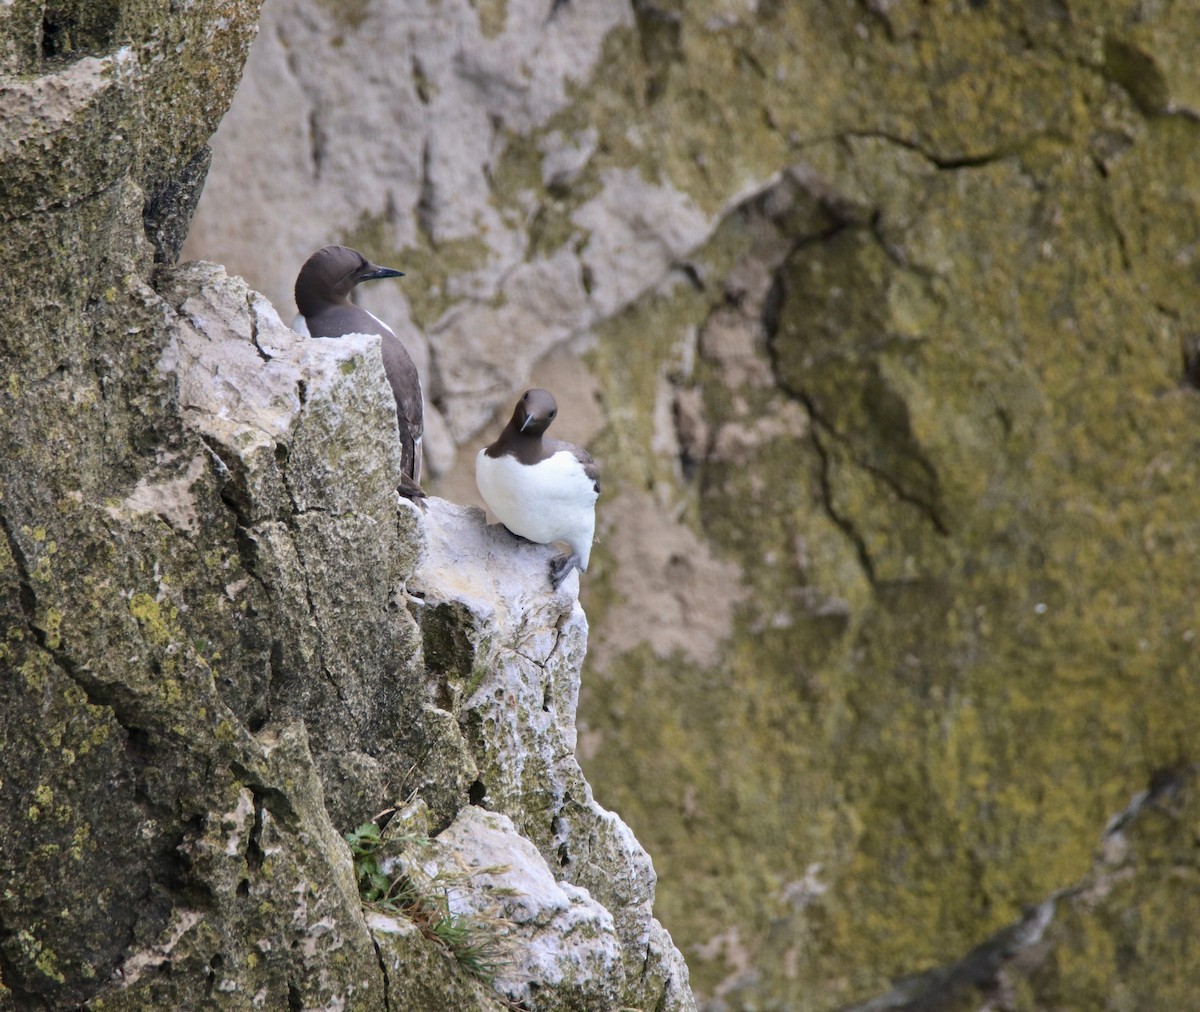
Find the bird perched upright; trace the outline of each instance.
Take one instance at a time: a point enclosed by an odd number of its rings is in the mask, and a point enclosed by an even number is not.
[[[483,499],[509,532],[538,543],[564,542],[571,550],[551,560],[550,575],[556,589],[574,567],[586,572],[595,529],[595,506],[600,491],[598,466],[587,452],[571,443],[545,438],[545,432],[558,412],[555,398],[546,390],[530,389],[519,399],[511,418],[497,440],[479,452],[476,461],[476,484]]]
[[[426,495],[419,485],[421,469],[421,440],[423,432],[423,396],[418,372],[403,344],[386,324],[348,299],[351,292],[362,281],[405,276],[400,271],[375,265],[358,252],[345,246],[330,245],[312,254],[300,270],[295,285],[295,301],[312,337],[339,337],[354,333],[377,334],[381,337],[384,369],[395,399],[402,456],[403,477],[398,492],[413,500]]]

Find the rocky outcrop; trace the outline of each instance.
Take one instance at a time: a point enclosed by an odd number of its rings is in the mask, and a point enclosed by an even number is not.
[[[534,383],[560,393],[562,436],[587,445],[605,469],[596,549],[583,589],[593,639],[581,704],[580,753],[590,780],[652,850],[661,879],[656,909],[690,959],[694,982],[712,1009],[1002,1003],[1015,1007],[1103,1006],[1118,992],[1143,1007],[1187,1007],[1197,975],[1177,940],[1194,934],[1195,703],[1197,275],[1197,19],[1188,5],[1095,3],[521,3],[371,0],[346,19],[324,4],[269,11],[241,93],[215,142],[216,164],[192,237],[196,254],[225,261],[281,303],[297,264],[321,242],[344,238],[410,275],[391,291],[366,294],[417,350],[435,409],[430,461],[441,495],[471,502],[470,461],[516,393]],[[238,192],[266,209],[301,200],[268,270],[248,239],[262,230]],[[246,138],[276,137],[271,104],[289,95],[281,158],[238,159]],[[1147,800],[1116,837],[1105,828],[1145,792]],[[355,53],[355,74],[337,74],[342,51]]]
[[[194,759],[176,751],[168,762],[157,747],[174,722],[167,712],[185,699],[209,652],[199,639],[184,642],[175,619],[186,600],[160,598],[158,578],[171,581],[178,565],[196,570],[215,593],[222,559],[214,554],[211,568],[150,511],[119,522],[110,514],[153,472],[185,483],[196,449],[181,444],[169,378],[156,369],[163,342],[163,308],[146,283],[156,257],[145,224],[165,236],[186,219],[186,204],[167,198],[183,186],[233,92],[255,24],[256,3],[198,3],[166,19],[152,5],[24,4],[4,7],[0,100],[5,110],[4,142],[0,146],[0,226],[4,234],[0,290],[6,320],[0,336],[5,377],[0,403],[0,530],[0,593],[5,632],[0,658],[5,731],[0,863],[7,886],[0,902],[0,1004],[58,1008],[95,994],[125,957],[174,931],[189,914],[168,895],[182,868],[184,823],[201,815],[175,809],[224,736],[216,709],[203,712],[212,733]],[[231,810],[237,799],[225,791],[210,811]],[[173,778],[175,794],[155,788],[161,778]]]
[[[505,864],[504,854],[511,851],[517,924],[562,913],[561,922],[542,926],[539,935],[569,949],[574,931],[603,936],[602,955],[567,960],[570,967],[541,967],[535,952],[524,977],[520,960],[511,972],[514,996],[534,1007],[609,1007],[615,1002],[637,1008],[690,1007],[686,966],[652,912],[656,879],[649,857],[622,821],[597,805],[577,763],[575,717],[587,637],[587,623],[576,596],[578,578],[570,578],[552,594],[547,567],[556,550],[517,542],[499,525],[485,526],[482,510],[432,501],[425,520],[427,553],[407,587],[418,600],[426,670],[436,683],[431,692],[443,710],[433,710],[429,739],[441,735],[443,748],[459,739],[475,777],[467,793],[499,816],[489,821],[477,813],[460,813],[438,843],[476,856],[475,863]],[[538,980],[536,997],[526,984]]]
[[[243,282],[211,265],[195,264],[159,276],[158,293],[143,292],[162,316],[163,346],[150,371],[170,380],[163,397],[178,410],[176,439],[119,498],[73,500],[67,515],[130,547],[130,568],[114,573],[82,551],[69,565],[86,607],[64,588],[55,596],[59,554],[73,555],[82,542],[53,523],[22,533],[46,553],[33,564],[10,534],[12,594],[25,603],[25,625],[9,634],[26,651],[6,685],[29,740],[10,745],[32,774],[5,777],[29,832],[10,838],[9,871],[38,905],[11,911],[6,983],[16,1004],[85,999],[95,1008],[199,1007],[215,992],[234,1006],[386,1008],[394,995],[422,995],[427,1008],[500,1007],[495,994],[453,974],[435,942],[395,919],[366,919],[343,834],[400,801],[419,802],[439,853],[465,861],[490,848],[513,904],[533,907],[530,938],[514,928],[505,956],[524,972],[500,981],[530,1008],[692,1007],[683,962],[651,914],[655,876],[648,857],[622,822],[596,805],[574,758],[574,717],[588,628],[574,590],[553,592],[546,574],[551,549],[524,545],[473,511],[432,499],[423,514],[394,494],[400,470],[393,406],[375,336],[302,340]],[[129,935],[114,932],[102,975],[71,913],[84,889],[110,897],[101,915],[130,918]],[[472,800],[497,812],[492,823],[462,811]],[[64,911],[63,923],[44,918],[47,902]],[[39,698],[54,722],[31,718]],[[567,951],[548,963],[541,953],[554,944]],[[90,785],[100,767],[108,793]]]
[[[0,399],[0,689],[4,831],[0,836],[0,1008],[184,1009],[189,1008],[503,1008],[506,990],[532,1009],[626,1006],[692,1009],[683,959],[652,915],[655,875],[648,856],[622,822],[596,804],[574,758],[574,717],[588,628],[572,581],[556,594],[545,577],[548,553],[485,526],[482,514],[434,500],[423,513],[395,496],[400,471],[393,404],[374,337],[300,339],[262,296],[212,263],[172,264],[207,157],[203,147],[238,76],[257,12],[255,5],[194,3],[172,13],[139,5],[59,5],[24,23],[25,6],[0,14],[15,31],[0,81],[11,128],[0,151],[4,378]],[[517,974],[497,978],[498,990],[458,969],[446,944],[405,917],[365,906],[347,832],[397,810],[396,827],[418,811],[433,859],[462,865],[464,888],[501,875],[495,930]],[[481,848],[498,851],[488,868],[470,869]]]

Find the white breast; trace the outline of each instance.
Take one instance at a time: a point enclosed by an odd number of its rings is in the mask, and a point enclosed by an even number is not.
[[[511,456],[491,457],[481,450],[476,461],[476,483],[484,501],[505,527],[513,533],[538,543],[564,542],[579,557],[581,570],[586,570],[594,535],[596,492],[594,484],[574,455],[567,451],[560,451],[536,465],[524,465]]]

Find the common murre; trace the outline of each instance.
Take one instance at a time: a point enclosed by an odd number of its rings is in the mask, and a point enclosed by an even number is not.
[[[573,568],[586,571],[595,530],[595,505],[600,492],[598,467],[590,454],[573,444],[543,437],[558,411],[554,396],[542,389],[530,389],[519,399],[511,418],[497,440],[480,451],[476,459],[476,485],[489,508],[511,533],[538,543],[565,543],[571,551],[551,560],[550,573],[553,586],[557,588]]]
[[[420,499],[426,495],[419,485],[422,464],[421,442],[423,431],[423,396],[419,375],[406,349],[391,329],[374,315],[350,302],[349,294],[361,281],[404,276],[400,271],[375,265],[358,252],[345,246],[330,245],[312,254],[300,270],[295,285],[295,300],[311,337],[339,337],[354,333],[380,334],[384,369],[395,399],[402,456],[402,478],[398,491],[407,498]]]

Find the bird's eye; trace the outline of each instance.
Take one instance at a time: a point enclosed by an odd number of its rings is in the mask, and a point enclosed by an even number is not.
[[[555,418],[556,414],[557,414],[556,410],[552,410],[549,414],[549,418],[551,419]]]

